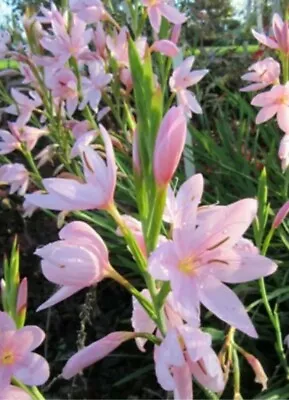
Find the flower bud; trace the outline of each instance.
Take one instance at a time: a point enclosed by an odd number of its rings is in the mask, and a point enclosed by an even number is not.
[[[185,144],[187,132],[187,127],[186,118],[182,107],[177,107],[173,106],[166,114],[162,122],[157,135],[154,152],[153,166],[154,174],[157,185],[162,186],[168,185],[174,174],[178,166]]]

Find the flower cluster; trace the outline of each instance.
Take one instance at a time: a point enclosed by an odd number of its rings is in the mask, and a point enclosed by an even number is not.
[[[279,62],[269,56],[262,61],[258,61],[249,68],[249,72],[243,75],[242,79],[251,83],[242,89],[242,91],[256,91],[271,87],[269,91],[263,92],[257,95],[252,99],[251,104],[261,108],[256,117],[256,124],[260,124],[265,122],[276,116],[279,128],[285,133],[280,143],[279,152],[279,157],[281,161],[282,169],[284,172],[289,164],[289,142],[288,138],[289,132],[289,120],[288,113],[289,99],[288,64],[287,64],[289,48],[289,29],[288,22],[284,22],[278,14],[274,14],[272,22],[272,30],[273,34],[270,37],[252,30],[254,37],[264,46],[274,51],[281,60],[282,70]],[[280,82],[280,76],[283,76],[283,82]]]

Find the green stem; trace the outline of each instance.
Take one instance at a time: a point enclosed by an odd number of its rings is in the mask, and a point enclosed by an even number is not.
[[[284,369],[286,374],[287,379],[289,379],[289,370],[284,350],[281,329],[278,316],[277,309],[274,313],[270,305],[267,292],[264,277],[259,280],[259,286],[262,299],[266,310],[270,320],[273,326],[275,331],[276,341],[275,345],[276,349],[280,362]],[[276,229],[271,228],[263,244],[261,254],[265,256],[269,247],[270,243]]]
[[[136,241],[133,235],[126,225],[123,221],[114,203],[108,210],[109,213],[115,221],[119,227],[134,257],[139,269],[143,276],[146,282],[147,287],[150,293],[154,307],[154,310],[156,315],[156,319],[155,321],[159,329],[163,336],[165,336],[166,329],[165,324],[165,319],[163,307],[161,309],[158,305],[158,293],[154,279],[151,276],[147,271],[147,262]]]
[[[16,386],[20,388],[30,395],[33,400],[45,400],[45,399],[38,389],[34,386],[33,387],[29,387],[27,386],[17,379],[13,377],[12,379],[12,383]]]
[[[234,400],[238,400],[242,399],[242,397],[240,391],[240,373],[239,360],[237,352],[237,350],[233,349],[233,365],[234,383]]]
[[[22,149],[22,154],[23,154],[33,173],[38,186],[39,186],[42,188],[43,188],[42,179],[42,177],[35,163],[32,155],[30,151],[26,149]]]

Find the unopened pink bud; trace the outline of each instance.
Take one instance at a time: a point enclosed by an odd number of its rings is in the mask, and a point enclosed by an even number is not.
[[[272,227],[275,229],[277,229],[284,220],[286,217],[289,211],[289,201],[287,201],[280,209],[276,215],[273,222]]]
[[[244,354],[244,355],[248,363],[249,363],[253,370],[255,374],[255,382],[261,384],[262,386],[262,390],[266,390],[267,388],[267,384],[268,378],[261,364],[257,358],[252,355],[248,353]]]
[[[177,168],[184,148],[187,131],[187,124],[185,115],[182,106],[177,107],[173,106],[166,114],[161,124],[156,140],[154,152],[153,169],[156,182],[160,186],[166,186],[172,178]]]
[[[21,314],[26,312],[27,306],[28,286],[28,281],[26,277],[24,278],[23,278],[19,286],[18,290],[17,301],[16,310],[17,314]]]

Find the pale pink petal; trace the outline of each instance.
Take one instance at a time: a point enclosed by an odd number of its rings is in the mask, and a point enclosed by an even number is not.
[[[209,218],[205,219],[204,223],[196,230],[196,235],[186,239],[187,241],[191,240],[191,248],[198,252],[200,254],[218,249],[230,248],[240,240],[256,216],[258,205],[256,199],[246,199],[240,200],[223,208],[214,214]]]
[[[259,111],[256,117],[256,124],[260,124],[265,122],[269,120],[278,112],[277,116],[278,114],[279,116],[279,108],[280,106],[276,104],[270,106],[266,106]]]
[[[159,40],[154,42],[150,49],[153,51],[159,52],[169,57],[175,57],[178,55],[179,51],[178,47],[172,42],[168,40]]]
[[[174,7],[169,5],[169,4],[162,2],[158,7],[162,15],[169,21],[175,24],[183,24],[186,20],[187,19],[185,15],[181,13]]]
[[[151,319],[147,313],[134,296],[133,298],[133,305],[132,322],[132,326],[135,332],[142,332],[153,333],[156,328],[155,322]],[[145,352],[144,346],[148,339],[142,338],[136,338],[136,343],[140,351]],[[144,288],[141,292],[142,295],[151,301],[151,297],[148,290]]]
[[[185,400],[193,399],[192,377],[192,375],[189,367],[187,363],[180,367],[174,367],[172,368],[173,376],[175,383],[174,395],[174,399]]]
[[[29,352],[32,351],[41,345],[45,338],[45,334],[39,327],[35,326],[26,326],[16,331],[14,337],[17,342],[21,343],[21,351]]]
[[[188,354],[191,361],[193,362],[197,361],[205,355],[207,354],[208,348],[210,348],[212,341],[211,336],[207,333],[202,332],[199,328],[193,328],[187,325],[183,325],[178,329],[182,336],[185,344],[186,350]]]
[[[223,372],[220,365],[218,358],[213,350],[209,348],[207,355],[203,357],[204,358],[197,363],[190,364],[190,368],[191,372],[196,380],[202,385],[212,391],[217,392],[223,392],[225,384],[223,376]]]
[[[178,99],[180,100],[180,104],[181,104],[186,108],[187,108],[196,114],[201,114],[203,113],[202,109],[195,96],[193,93],[187,90],[181,90],[178,94]]]
[[[11,385],[10,385],[0,392],[0,400],[33,400],[30,394],[29,394],[22,389],[18,387]]]
[[[75,246],[74,244],[66,243],[62,240],[57,242],[51,243],[44,247],[39,249],[34,253],[43,258],[44,258],[41,263],[42,271],[45,277],[52,282],[60,285],[75,286],[89,286],[92,282],[96,282],[100,275],[100,266],[98,258],[84,246]]]
[[[199,294],[200,300],[205,307],[212,312],[222,320],[252,337],[257,338],[258,336],[256,331],[246,311],[244,306],[234,292],[215,278],[212,276],[207,276],[205,280],[199,286]]]
[[[6,312],[0,312],[0,332],[11,331],[15,330],[16,328],[15,322],[13,320]]]
[[[0,387],[3,388],[7,387],[10,383],[13,373],[14,372],[13,367],[6,366],[4,365],[0,365]]]
[[[161,14],[157,6],[153,6],[148,8],[148,16],[152,27],[155,32],[158,33],[160,29],[161,21]]]
[[[28,353],[26,357],[17,365],[17,368],[14,373],[14,376],[25,384],[32,386],[36,385],[37,386],[44,384],[48,380],[50,372],[48,363],[43,357],[38,354],[34,353]]]
[[[81,372],[84,369],[102,359],[117,348],[124,342],[128,340],[133,338],[136,334],[129,332],[114,332],[84,348],[72,356],[67,362],[63,369],[62,373],[63,379],[69,379]]]
[[[212,257],[215,261],[209,264],[208,272],[224,282],[231,283],[238,283],[247,282],[268,276],[275,272],[278,266],[273,261],[266,257],[256,254],[251,254],[243,251],[233,250],[216,252],[216,257]],[[219,259],[222,262],[218,262]]]
[[[253,36],[262,44],[270,48],[274,49],[278,49],[279,47],[276,41],[270,38],[263,34],[259,33],[253,29],[252,30]]]
[[[45,302],[40,305],[37,309],[36,312],[41,311],[47,308],[49,308],[68,298],[79,291],[83,289],[83,287],[71,286],[63,286]]]
[[[270,84],[266,83],[254,83],[252,84],[251,84],[247,86],[240,89],[241,92],[243,92],[256,91],[261,90],[265,88]]]
[[[277,122],[279,126],[285,133],[289,133],[289,106],[284,104],[283,104],[279,106],[277,113]]]
[[[165,281],[169,279],[168,270],[170,266],[176,264],[178,261],[177,257],[175,253],[173,242],[169,241],[168,242],[161,244],[151,255],[148,262],[148,269],[151,275],[156,279],[163,280]]]
[[[190,86],[197,84],[200,80],[202,80],[205,75],[210,71],[206,69],[202,69],[204,70],[196,70],[189,73],[186,80],[187,82],[187,87]]]

